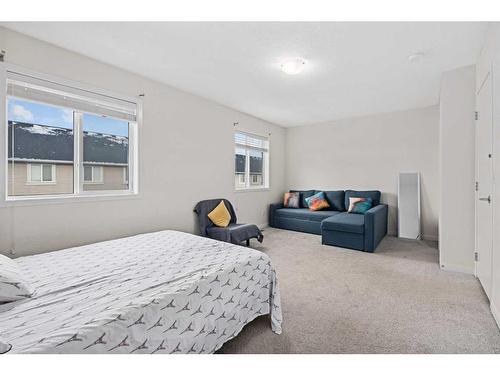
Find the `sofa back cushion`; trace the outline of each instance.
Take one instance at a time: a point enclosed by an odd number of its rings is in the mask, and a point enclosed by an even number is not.
[[[303,208],[308,208],[307,202],[304,200],[309,197],[310,197],[315,194],[315,190],[290,190],[290,194],[291,193],[297,192],[300,193],[300,207]]]
[[[380,203],[381,192],[376,190],[368,191],[362,191],[346,190],[345,193],[345,201],[344,203],[346,208],[350,207],[349,206],[349,198],[353,197],[366,198],[371,198],[373,207],[379,205]]]
[[[345,211],[346,209],[344,201],[345,199],[345,192],[342,190],[338,190],[336,191],[323,191],[325,195],[327,201],[330,206],[329,210],[341,211]],[[320,192],[319,190],[315,190],[316,193]]]

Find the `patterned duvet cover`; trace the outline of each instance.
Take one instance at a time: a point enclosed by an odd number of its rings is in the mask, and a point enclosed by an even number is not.
[[[246,324],[258,316],[269,314],[273,332],[280,333],[282,318],[277,278],[268,256],[259,251],[180,232],[167,230],[16,259],[24,274],[36,291],[33,297],[0,306],[0,347],[11,353],[213,353],[227,341],[236,336]]]

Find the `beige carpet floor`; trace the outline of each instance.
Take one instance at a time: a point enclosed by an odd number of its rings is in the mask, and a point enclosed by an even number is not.
[[[430,242],[403,240],[387,236],[374,254],[321,245],[320,236],[269,228],[265,232],[265,239],[262,245],[255,242],[251,245],[269,255],[277,271],[280,287],[284,319],[282,335],[276,335],[271,331],[268,317],[261,317],[248,324],[240,334],[221,348],[218,353],[500,353],[500,333],[490,312],[488,301],[477,280],[471,275],[441,271],[438,265],[438,252],[435,243]]]

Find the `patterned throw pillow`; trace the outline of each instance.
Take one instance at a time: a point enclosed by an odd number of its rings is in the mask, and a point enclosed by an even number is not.
[[[349,205],[348,212],[350,213],[365,214],[372,206],[372,199],[370,198],[364,198],[350,197],[349,200]]]
[[[289,192],[284,194],[284,207],[289,208],[299,208],[300,206],[300,193],[296,192]]]
[[[325,197],[325,196],[324,192],[319,192],[308,198],[305,198],[307,204],[310,210],[315,211],[330,207]]]
[[[17,263],[11,259],[5,256],[0,254],[0,303],[9,302],[31,297],[34,291],[21,274],[21,271]]]
[[[231,215],[227,208],[226,207],[223,200],[222,199],[218,206],[211,211],[208,215],[209,218],[216,226],[221,227],[227,227],[231,219]]]

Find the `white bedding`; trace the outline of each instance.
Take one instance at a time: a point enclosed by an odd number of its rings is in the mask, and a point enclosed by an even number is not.
[[[33,298],[0,305],[0,342],[11,346],[11,353],[212,353],[240,332],[244,325],[260,315],[269,314],[273,331],[280,334],[282,319],[278,286],[275,272],[267,255],[255,250],[175,231],[161,231],[33,256],[22,257],[16,260],[24,275],[37,292]]]

